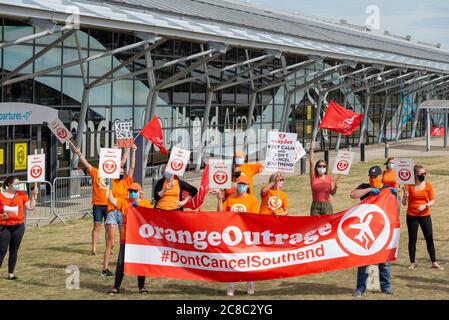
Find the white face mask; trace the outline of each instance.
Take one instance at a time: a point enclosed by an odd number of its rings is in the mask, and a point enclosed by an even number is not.
[[[237,165],[241,165],[244,164],[244,158],[240,157],[236,157],[235,161]]]
[[[387,169],[394,169],[394,165],[395,167],[394,163],[388,163],[387,167],[389,168]]]
[[[326,172],[326,168],[317,168],[317,170],[320,175],[324,175]]]

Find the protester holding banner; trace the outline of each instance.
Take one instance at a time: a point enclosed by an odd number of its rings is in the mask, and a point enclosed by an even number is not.
[[[283,188],[285,177],[280,173],[270,175],[269,183],[261,189],[261,203],[259,213],[263,214],[286,215],[288,214],[288,198],[286,193],[280,189]]]
[[[36,187],[32,191],[31,199],[29,199],[26,193],[18,190],[19,186],[19,178],[12,176],[6,178],[3,184],[3,189],[0,193],[0,202],[3,207],[0,214],[0,269],[9,247],[8,272],[8,280],[16,280],[17,278],[14,274],[18,252],[25,231],[24,216],[24,209],[31,211],[35,209],[38,190]]]
[[[314,153],[314,146],[311,142],[310,149],[309,170],[313,201],[312,203],[310,212],[311,216],[318,216],[333,213],[333,208],[331,202],[331,195],[334,196],[337,191],[337,183],[333,180],[332,176],[328,174],[328,169],[327,165],[325,161],[320,159],[315,164]]]
[[[142,189],[140,184],[136,183],[132,183],[128,189],[128,195],[126,198],[116,197],[115,198],[111,191],[108,195],[109,205],[122,213],[123,220],[121,225],[120,236],[120,247],[117,262],[114,287],[109,292],[111,295],[119,293],[124,274],[125,249],[126,237],[127,214],[129,205],[151,208],[152,206],[150,202],[142,198]],[[145,276],[138,276],[138,283],[139,293],[147,295],[148,291],[145,287]]]
[[[157,209],[171,211],[176,211],[183,210],[183,206],[187,203],[197,194],[198,190],[197,188],[182,180],[177,176],[170,173],[164,168],[163,171],[163,178],[157,181],[154,191],[154,198],[156,202],[154,206]],[[189,195],[183,199],[183,193],[187,193]]]
[[[225,190],[226,199],[237,191],[237,179],[242,175],[246,176],[249,180],[249,189],[248,193],[253,193],[253,177],[263,171],[263,165],[260,163],[254,163],[250,164],[245,162],[245,152],[238,150],[235,154],[234,165],[233,163],[232,174],[233,172],[232,179],[233,183],[231,188]]]
[[[350,197],[353,199],[360,199],[362,201],[371,195],[379,195],[381,189],[389,188],[387,185],[382,184],[382,169],[378,166],[374,166],[369,169],[368,173],[369,179],[370,177],[369,183],[363,183],[351,192]],[[393,294],[390,284],[390,264],[387,262],[378,264],[379,270],[379,278],[381,290],[384,294]],[[364,295],[366,288],[366,283],[368,276],[367,270],[368,266],[358,267],[357,278],[357,285],[354,296],[359,297]],[[397,190],[393,188],[390,188],[392,193],[397,195]]]
[[[433,188],[431,182],[425,181],[426,175],[426,171],[424,167],[420,165],[414,165],[415,181],[415,185],[407,185],[402,202],[404,206],[408,205],[406,218],[409,238],[408,246],[410,261],[409,269],[412,270],[417,266],[415,258],[418,229],[420,226],[426,240],[427,248],[432,264],[432,268],[443,269],[437,262],[433,237],[432,222],[430,214],[430,207],[435,204]]]
[[[382,180],[383,184],[388,185],[389,187],[398,189],[398,185],[396,181],[395,165],[395,161],[394,157],[389,157],[385,163],[386,167],[386,168],[382,173]]]
[[[231,195],[225,199],[225,196],[223,191],[219,189],[217,193],[217,211],[223,212],[250,213],[258,213],[259,209],[258,202],[254,195],[250,194],[250,180],[246,175],[241,175],[237,181],[237,192]],[[235,288],[235,283],[228,283],[227,296],[234,296]],[[252,295],[254,294],[254,286],[253,282],[247,282],[247,294]]]

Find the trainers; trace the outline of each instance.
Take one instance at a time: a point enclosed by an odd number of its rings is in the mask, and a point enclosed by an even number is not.
[[[353,295],[355,297],[362,297],[364,294],[364,292],[360,290],[357,289],[357,291],[356,289]]]
[[[255,291],[254,287],[254,283],[252,282],[248,282],[247,285],[247,294],[250,295],[254,295]]]
[[[392,295],[393,295],[393,290],[390,288],[386,288],[388,289],[383,289],[382,292],[383,294]]]
[[[227,291],[227,295],[230,296],[234,296],[235,289],[235,285],[234,284],[230,284],[228,287]]]
[[[105,269],[107,270],[103,270],[101,273],[101,276],[104,277],[111,277],[115,275],[108,269]]]

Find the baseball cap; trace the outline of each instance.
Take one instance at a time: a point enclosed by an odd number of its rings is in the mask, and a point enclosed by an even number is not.
[[[237,184],[243,184],[250,185],[250,181],[248,177],[244,175],[240,175],[240,176],[237,180]]]
[[[135,182],[131,184],[128,188],[128,190],[135,190],[141,192],[139,193],[143,193],[141,186],[139,183],[137,183]]]
[[[378,166],[374,166],[369,169],[369,177],[376,177],[380,175],[381,175],[382,171],[380,167]]]

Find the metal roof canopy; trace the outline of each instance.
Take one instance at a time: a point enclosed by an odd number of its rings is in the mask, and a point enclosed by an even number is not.
[[[449,100],[427,100],[419,105],[418,109],[416,113],[417,118],[422,108],[427,111],[427,116],[426,139],[426,152],[430,151],[431,124],[431,115],[444,114],[444,148],[448,147],[447,146],[448,124],[449,104]]]
[[[179,38],[202,43],[213,41],[225,43],[237,47],[280,50],[285,53],[304,55],[316,54],[328,58],[342,60],[347,59],[356,61],[360,63],[373,63],[399,67],[410,67],[415,69],[449,74],[449,54],[441,50],[430,49],[426,50],[418,46],[402,43],[403,52],[411,52],[414,48],[422,53],[407,56],[402,54],[397,49],[393,52],[387,48],[383,50],[376,50],[365,44],[362,48],[355,45],[351,45],[327,42],[319,37],[317,32],[310,34],[317,37],[313,39],[277,32],[269,31],[250,25],[220,22],[210,19],[188,16],[172,15],[161,13],[154,9],[154,12],[140,8],[121,5],[117,3],[104,2],[100,4],[91,1],[71,0],[0,0],[0,11],[3,16],[22,20],[29,17],[46,19],[61,23],[65,23],[72,14],[74,7],[79,9],[80,19],[80,24],[85,27],[94,27],[125,31],[138,31],[156,34],[165,37]],[[438,60],[429,58],[429,53],[437,54],[447,58]],[[336,25],[323,31],[331,33],[342,27]],[[360,43],[366,42],[366,34],[359,33]],[[346,34],[340,30],[340,37]],[[152,7],[143,2],[144,6]]]

